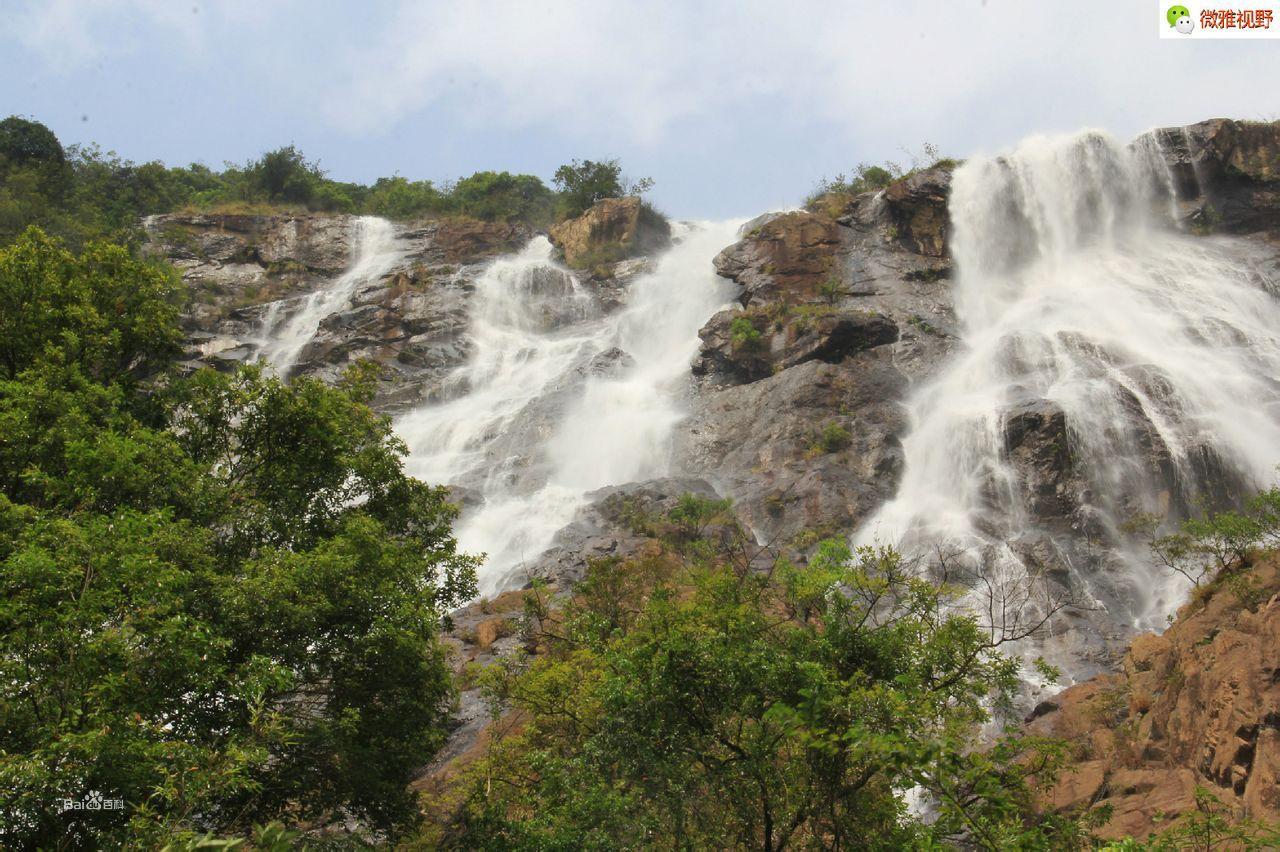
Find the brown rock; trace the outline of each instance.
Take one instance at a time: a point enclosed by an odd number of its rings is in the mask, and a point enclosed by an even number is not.
[[[905,247],[919,254],[938,258],[946,256],[949,221],[947,206],[953,166],[935,166],[893,183],[884,190],[884,199],[896,227],[898,241]]]
[[[1188,205],[1186,216],[1193,231],[1203,233],[1221,230],[1235,233],[1276,232],[1280,227],[1280,121],[1260,122],[1213,119],[1185,127],[1159,129],[1152,132],[1152,137],[1169,166],[1179,199]]]
[[[559,223],[550,229],[549,238],[563,253],[566,264],[576,268],[589,268],[661,250],[670,244],[670,227],[666,220],[646,205],[637,197],[601,200],[578,218]]]
[[[1164,636],[1138,636],[1123,662],[1123,672],[1075,685],[1053,699],[1060,706],[1029,723],[1034,731],[1070,740],[1087,759],[1078,765],[1083,780],[1066,777],[1043,795],[1046,808],[1068,811],[1109,803],[1114,816],[1099,832],[1103,837],[1146,836],[1193,807],[1196,786],[1207,788],[1235,817],[1280,822],[1280,619],[1280,557],[1273,556],[1255,566],[1199,589]],[[1094,785],[1100,770],[1106,781]]]
[[[442,250],[445,263],[473,263],[499,254],[516,251],[528,241],[531,235],[528,229],[522,226],[500,222],[491,222],[469,219],[449,219],[440,222],[434,234],[434,246]]]
[[[805,211],[797,211],[773,217],[748,232],[743,240],[723,250],[714,260],[716,271],[743,286],[742,304],[747,307],[754,301],[771,301],[783,296],[789,301],[809,301],[818,295],[820,285],[838,276],[836,257],[840,244],[838,227],[835,221],[825,216]]]

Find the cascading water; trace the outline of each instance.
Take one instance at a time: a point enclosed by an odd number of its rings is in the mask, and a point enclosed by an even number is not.
[[[458,484],[478,491],[482,503],[464,514],[456,530],[462,548],[488,554],[480,573],[480,592],[491,595],[520,566],[540,555],[583,504],[586,493],[600,487],[670,474],[672,428],[684,416],[689,364],[698,346],[697,332],[706,319],[732,297],[733,286],[713,273],[710,259],[732,240],[738,223],[676,224],[674,246],[628,286],[627,306],[611,316],[603,316],[594,296],[573,275],[552,262],[549,241],[537,237],[520,254],[495,261],[477,280],[471,308],[472,357],[450,380],[446,401],[426,405],[400,418],[395,425],[410,447],[409,472],[425,481]]]
[[[308,344],[316,335],[323,320],[344,309],[360,285],[376,281],[388,273],[403,257],[404,251],[398,244],[394,227],[388,220],[364,215],[355,220],[352,244],[353,259],[349,268],[329,285],[302,297],[300,306],[287,312],[284,300],[271,303],[264,314],[258,358],[270,365],[278,375],[287,376]]]
[[[1074,581],[1122,629],[1157,629],[1186,592],[1171,573],[1154,569],[1141,547],[1129,543],[1120,525],[1137,511],[1165,514],[1273,482],[1280,449],[1280,303],[1242,241],[1186,235],[1171,225],[1172,196],[1166,167],[1150,136],[1128,149],[1095,132],[1070,137],[1030,139],[1006,157],[968,161],[954,173],[950,209],[956,265],[955,306],[962,328],[962,348],[947,367],[909,400],[911,429],[904,441],[905,468],[898,492],[858,534],[859,543],[896,543],[908,552],[945,544],[1003,572],[1027,570],[1026,549],[1017,546],[1031,534],[1048,534]],[[1074,529],[1058,529],[1034,511],[1008,452],[1008,412],[1028,403],[1058,409],[1066,421],[1071,469],[1083,482],[1084,510],[1076,513]],[[1113,555],[1104,570],[1080,566],[1082,548],[1064,542],[1098,537]]]

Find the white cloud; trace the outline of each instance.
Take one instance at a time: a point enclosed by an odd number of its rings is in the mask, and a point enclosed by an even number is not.
[[[1065,17],[1056,5],[1004,2],[865,4],[763,0],[713,4],[569,1],[546,3],[475,0],[462,3],[400,3],[374,42],[338,51],[331,70],[336,84],[318,97],[320,110],[336,126],[380,132],[422,109],[447,102],[467,122],[498,127],[552,126],[570,133],[611,134],[643,142],[659,142],[684,117],[774,108],[782,121],[788,115],[823,121],[852,135],[896,129],[910,138],[984,120],[992,123],[1012,111],[1071,121],[1123,111],[1131,118],[1212,112],[1247,112],[1266,99],[1274,112],[1278,99],[1262,72],[1277,70],[1271,45],[1161,43],[1150,20],[1155,4],[1078,1],[1079,10]]]

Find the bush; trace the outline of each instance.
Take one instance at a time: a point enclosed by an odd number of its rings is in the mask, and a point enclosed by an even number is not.
[[[457,212],[487,221],[516,221],[543,225],[551,221],[554,205],[553,195],[540,179],[531,175],[514,175],[508,172],[483,171],[459,181],[454,185],[450,194],[452,205]]]
[[[1197,587],[1234,569],[1249,567],[1254,549],[1261,547],[1274,547],[1280,543],[1280,486],[1274,486],[1248,499],[1240,511],[1208,512],[1201,517],[1184,520],[1176,533],[1158,537],[1154,535],[1159,519],[1148,516],[1137,518],[1131,527],[1148,529],[1151,550],[1156,559],[1170,569],[1190,580]]]
[[[829,423],[823,429],[820,440],[820,447],[824,453],[833,453],[838,452],[850,446],[852,437],[848,430],[836,423]]]
[[[760,349],[763,344],[763,336],[749,317],[743,316],[738,316],[731,321],[730,328],[731,341],[734,348],[746,351],[754,351]]]

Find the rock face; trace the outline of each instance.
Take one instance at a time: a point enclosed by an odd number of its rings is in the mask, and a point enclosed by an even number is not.
[[[671,232],[669,223],[636,196],[616,199],[605,199],[597,203],[579,217],[554,225],[549,232],[550,241],[562,252],[566,264],[575,268],[588,269],[659,251],[670,244]]]
[[[458,219],[399,228],[396,236],[404,255],[383,279],[365,282],[353,292],[350,304],[323,320],[314,338],[302,352],[295,373],[333,380],[355,360],[372,359],[385,367],[375,405],[390,412],[438,394],[443,377],[467,357],[467,307],[473,279],[489,258],[521,248],[533,234],[523,226]],[[300,307],[303,295],[327,286],[351,265],[355,230],[353,216],[251,216],[231,214],[170,214],[146,219],[147,254],[168,258],[178,267],[195,297],[184,317],[192,368],[206,363],[223,369],[256,358],[274,302],[278,322]]]
[[[714,260],[717,273],[742,285],[741,303],[746,307],[753,303],[767,303],[781,299],[800,300],[816,297],[823,284],[838,277],[836,257],[840,244],[840,235],[836,222],[822,215],[803,210],[770,217],[747,230],[742,241],[723,250]]]
[[[916,173],[887,187],[884,192],[884,201],[889,210],[897,237],[903,246],[919,254],[938,258],[946,256],[949,227],[947,204],[950,190],[952,166],[936,166]]]
[[[1166,128],[1152,132],[1161,153],[1169,164],[1186,219],[1196,229],[1206,232],[1220,230],[1233,233],[1253,233],[1280,229],[1280,122],[1252,122],[1215,119],[1181,128]]]
[[[683,468],[708,480],[722,493],[734,497],[736,511],[761,542],[771,542],[801,561],[822,536],[847,534],[895,492],[902,465],[900,440],[907,426],[902,402],[912,381],[930,376],[954,345],[956,331],[949,293],[950,262],[926,239],[924,222],[930,214],[945,217],[945,180],[926,183],[942,196],[934,198],[918,188],[905,195],[896,211],[880,194],[868,193],[855,199],[837,218],[806,211],[770,214],[745,225],[739,242],[723,250],[715,259],[716,271],[741,285],[741,308],[718,313],[700,331],[702,344],[692,370],[700,382],[691,422],[679,441]],[[904,241],[898,220],[912,204],[922,212],[931,203],[938,209],[918,215],[921,223],[915,239]]]
[[[1280,822],[1280,610],[1280,561],[1275,558],[1200,590],[1163,635],[1144,634],[1134,640],[1119,672],[1076,685],[1037,708],[1028,724],[1034,732],[1068,739],[1075,750],[1073,767],[1058,785],[1044,794],[1045,807],[1073,812],[1110,804],[1114,816],[1098,831],[1103,837],[1145,836],[1178,814],[1195,809],[1194,788],[1205,787],[1237,817]]]

